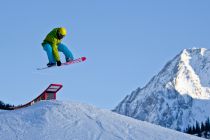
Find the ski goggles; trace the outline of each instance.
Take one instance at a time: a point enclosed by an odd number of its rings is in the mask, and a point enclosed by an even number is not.
[[[65,36],[61,34],[62,33],[57,32],[57,35],[58,39],[61,39]]]

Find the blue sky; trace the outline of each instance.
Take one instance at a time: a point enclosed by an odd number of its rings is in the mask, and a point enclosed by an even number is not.
[[[1,53],[0,58],[1,62],[0,77],[1,89],[0,96],[2,101],[12,104],[24,104],[37,96],[51,83],[60,83],[64,86],[57,96],[58,100],[65,100],[76,101],[94,105],[98,107],[112,109],[128,94],[129,94],[138,87],[142,87],[156,74],[162,69],[166,62],[170,60],[182,50],[186,48],[199,47],[209,48],[210,44],[210,0],[178,0],[174,1],[162,0],[106,0],[102,1],[96,0],[79,0],[75,1],[71,0],[38,0],[34,1],[22,0],[16,1],[8,0],[1,3],[0,13],[1,21],[1,31],[0,35],[1,41]],[[47,65],[47,57],[41,46],[42,41],[48,32],[55,27],[65,26],[69,33],[63,41],[73,53],[75,57],[86,56],[87,62],[66,67],[37,71],[36,68]],[[64,57],[60,54],[63,61]]]

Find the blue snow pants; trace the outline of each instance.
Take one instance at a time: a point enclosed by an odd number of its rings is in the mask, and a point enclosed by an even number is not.
[[[49,63],[56,63],[56,61],[53,55],[53,51],[51,45],[47,43],[45,44],[43,44],[43,48],[46,52],[48,57]],[[71,52],[67,47],[67,46],[61,43],[59,44],[58,45],[58,51],[63,53],[64,54],[66,59],[70,59],[69,58],[73,60],[74,58]]]

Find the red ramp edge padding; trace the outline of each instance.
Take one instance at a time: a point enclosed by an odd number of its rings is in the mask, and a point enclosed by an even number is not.
[[[18,109],[30,106],[37,102],[41,101],[42,100],[55,100],[56,98],[56,93],[64,86],[61,84],[50,84],[47,89],[42,92],[38,97],[27,103],[23,105],[12,107],[11,110]]]

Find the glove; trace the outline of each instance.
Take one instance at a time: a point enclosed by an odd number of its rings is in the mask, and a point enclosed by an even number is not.
[[[61,66],[61,61],[57,61],[57,66]]]

